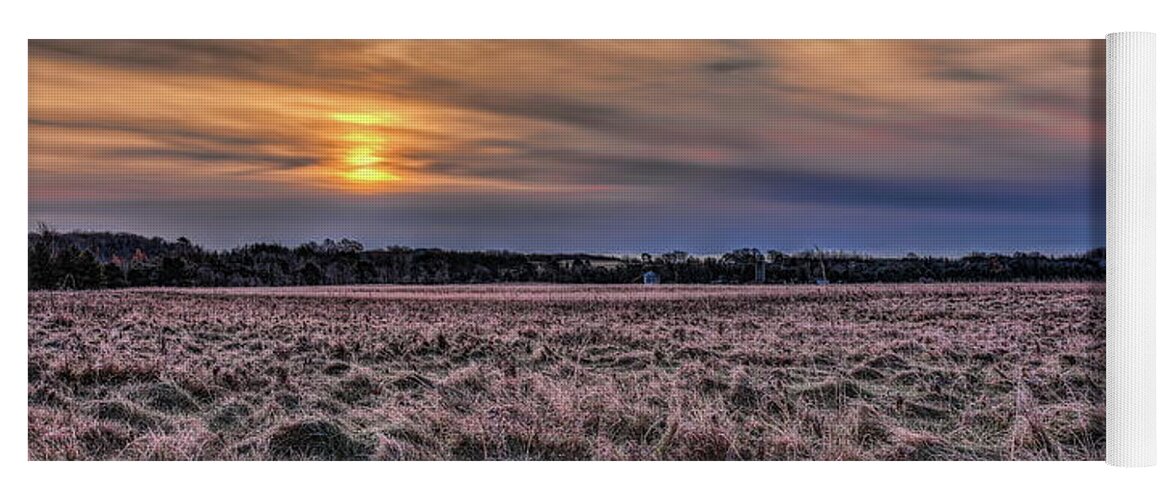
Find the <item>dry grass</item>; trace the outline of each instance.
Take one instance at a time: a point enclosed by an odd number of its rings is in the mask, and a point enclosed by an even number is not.
[[[1104,454],[1105,291],[1101,284],[985,284],[800,287],[588,287],[558,286],[402,287],[30,293],[28,413],[30,459],[359,459],[576,460],[580,459],[1101,460]]]

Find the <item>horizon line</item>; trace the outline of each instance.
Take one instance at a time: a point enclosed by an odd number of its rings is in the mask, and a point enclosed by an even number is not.
[[[468,248],[461,249],[432,246],[391,245],[370,246],[354,238],[344,237],[302,241],[298,243],[284,243],[277,241],[256,241],[223,248],[207,247],[190,238],[182,236],[171,239],[156,235],[146,235],[127,231],[59,230],[48,228],[49,233],[64,235],[74,234],[87,235],[103,234],[127,235],[150,239],[158,238],[167,243],[178,243],[180,238],[187,239],[192,245],[209,252],[228,252],[258,245],[272,245],[293,249],[304,245],[322,243],[326,241],[339,242],[345,240],[355,242],[362,246],[362,252],[385,251],[398,247],[413,250],[437,250],[458,253],[489,253],[494,252],[527,255],[578,255],[619,258],[638,258],[644,254],[659,256],[677,252],[687,253],[689,257],[717,257],[740,250],[755,250],[763,254],[778,252],[788,256],[809,252],[816,252],[824,256],[844,255],[868,258],[906,258],[913,254],[920,258],[960,258],[978,254],[1008,256],[1016,254],[1037,254],[1050,258],[1075,257],[1100,249],[1105,251],[1106,245],[1092,246],[1080,251],[1063,253],[1016,249],[1009,252],[973,249],[944,254],[923,252],[911,250],[897,253],[879,253],[817,246],[793,250],[753,246],[737,246],[714,252],[685,250],[681,249],[661,250],[586,251],[572,250],[546,251],[526,251],[488,247],[472,249]],[[29,230],[28,237],[39,235],[39,231]]]

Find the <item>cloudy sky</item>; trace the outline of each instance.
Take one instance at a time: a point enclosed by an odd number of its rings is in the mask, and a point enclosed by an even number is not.
[[[391,245],[530,251],[657,252],[675,249],[707,254],[745,247],[797,250],[817,247],[891,255],[909,252],[949,255],[978,251],[1079,252],[1105,244],[1104,45],[1101,41],[985,41],[32,41],[29,45],[29,228],[42,221],[59,230],[111,230],[192,240],[213,249],[261,241],[288,243],[350,236],[372,247]]]

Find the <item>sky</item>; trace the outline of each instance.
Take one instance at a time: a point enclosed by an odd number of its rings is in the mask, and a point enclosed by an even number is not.
[[[29,228],[44,223],[57,230],[123,231],[172,239],[184,236],[209,249],[223,249],[256,242],[298,243],[351,237],[372,248],[390,245],[539,252],[653,253],[678,250],[707,255],[745,247],[791,251],[818,248],[886,255],[1032,251],[1063,255],[1105,245],[1105,52],[1103,40],[839,41],[83,41],[29,41]]]

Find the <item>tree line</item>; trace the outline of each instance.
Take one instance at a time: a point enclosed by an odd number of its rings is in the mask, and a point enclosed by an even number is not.
[[[695,256],[680,252],[632,257],[580,254],[530,254],[502,251],[460,251],[399,247],[368,249],[358,242],[346,239],[312,242],[293,247],[263,242],[224,251],[207,251],[183,237],[173,241],[124,233],[92,232],[60,233],[45,229],[28,234],[29,289],[42,290],[141,287],[236,287],[370,284],[448,284],[526,282],[620,284],[641,282],[644,272],[655,271],[663,283],[752,283],[758,279],[758,268],[764,268],[764,282],[772,284],[1021,281],[1106,280],[1105,249],[1101,247],[1079,255],[1050,256],[1037,253],[995,254],[974,253],[960,258],[923,257],[912,254],[895,258],[815,251],[792,253],[741,248],[719,256]]]

